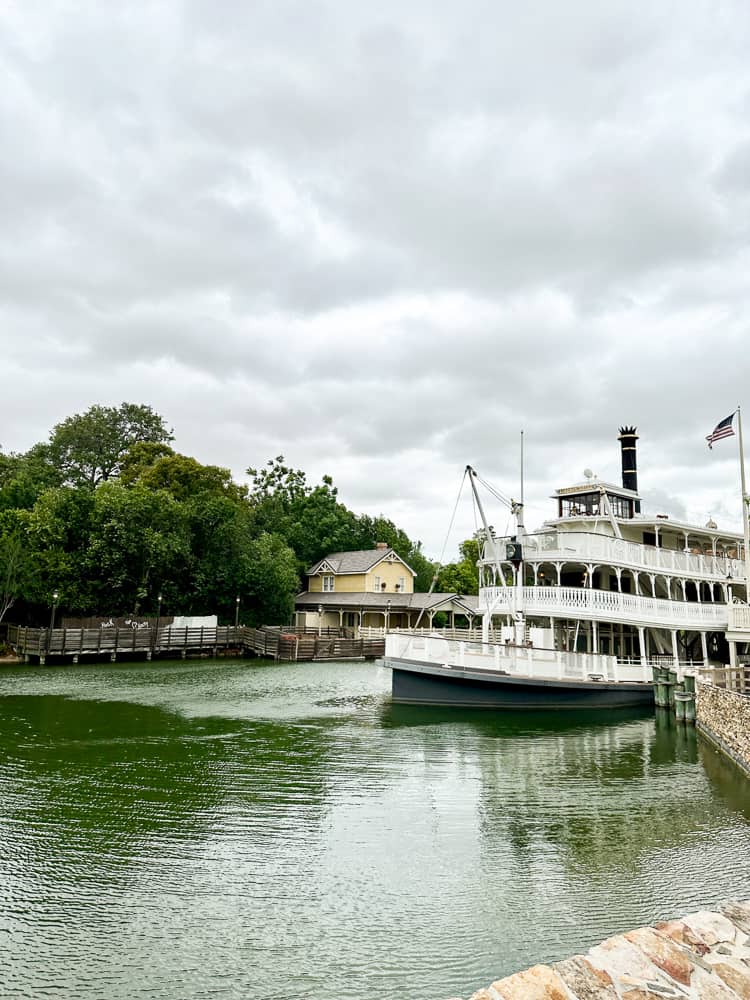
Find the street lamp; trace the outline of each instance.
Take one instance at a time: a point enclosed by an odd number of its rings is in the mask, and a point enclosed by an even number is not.
[[[323,611],[322,605],[318,605],[318,635],[321,636],[321,618]]]
[[[235,599],[235,629],[237,629],[239,624],[240,595],[237,595]]]
[[[391,600],[389,599],[386,603],[386,621],[385,628],[387,632],[389,628],[389,624],[391,605]]]
[[[161,607],[163,599],[162,591],[160,590],[157,596],[157,612],[156,623],[154,633],[154,641],[153,643],[154,647],[158,648],[158,642],[161,611]]]
[[[52,594],[52,604],[50,624],[50,631],[54,630],[54,624],[57,605],[59,597],[59,593],[56,589]]]
[[[56,589],[52,594],[52,605],[50,623],[48,636],[47,651],[49,653],[51,648],[52,632],[54,628],[55,615],[59,597],[59,593]]]

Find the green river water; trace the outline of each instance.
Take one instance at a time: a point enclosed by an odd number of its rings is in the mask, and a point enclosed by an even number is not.
[[[508,716],[391,706],[389,672],[376,663],[284,664],[192,661],[0,669],[0,997],[9,998],[328,1000],[433,1000],[470,993],[494,978],[538,962],[566,957],[612,933],[731,898],[750,897],[750,788],[737,772],[691,732],[661,723],[648,714]]]

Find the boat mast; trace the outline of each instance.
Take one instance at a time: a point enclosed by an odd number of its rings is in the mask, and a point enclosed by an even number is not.
[[[745,579],[746,603],[750,605],[750,528],[748,506],[750,499],[747,494],[745,471],[741,413],[741,407],[737,406],[737,412],[738,418],[738,440],[740,463],[743,520],[745,571]]]
[[[516,598],[513,616],[514,620],[514,640],[517,645],[521,645],[525,637],[525,626],[523,592],[525,573],[522,544],[525,536],[524,515],[524,431],[520,430],[520,502],[512,504],[512,510],[516,517],[516,525],[517,529],[516,538],[519,548],[520,559],[513,563],[516,574]]]
[[[478,476],[474,468],[467,464],[466,469],[475,501],[482,521],[485,536],[484,561],[488,561],[487,556],[491,551],[491,560],[495,569],[498,585],[508,590],[510,607],[514,623],[514,631],[517,643],[522,641],[525,629],[521,586],[523,582],[523,555],[521,543],[524,531],[522,519],[522,503],[502,497],[493,490],[493,494],[507,506],[516,519],[517,531],[514,541],[508,543],[505,554],[505,560],[502,560],[498,552],[495,537],[488,523],[475,481]],[[501,567],[501,561],[510,561],[513,567],[515,575],[515,586],[507,586]],[[489,630],[489,619],[486,613],[483,617],[483,641],[487,641]]]
[[[477,474],[471,465],[467,465],[466,470],[469,480],[474,498],[476,504],[481,518],[485,534],[485,543],[484,552],[486,556],[489,543],[493,541],[491,530],[486,518],[483,506],[476,485],[475,481]],[[493,545],[493,558],[497,559]]]
[[[524,431],[520,430],[520,503],[514,503],[512,509],[517,521],[517,533],[520,541],[525,532],[523,509],[524,509]]]

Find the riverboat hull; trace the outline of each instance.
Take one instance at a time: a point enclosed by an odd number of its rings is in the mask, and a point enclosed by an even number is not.
[[[654,704],[653,685],[643,682],[609,682],[601,680],[546,679],[445,666],[432,663],[386,658],[385,663],[392,671],[392,699],[394,703],[492,709],[506,711],[617,709],[636,706],[647,707]]]

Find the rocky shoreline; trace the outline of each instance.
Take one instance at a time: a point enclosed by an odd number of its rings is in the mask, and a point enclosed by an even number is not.
[[[610,938],[581,955],[549,965],[539,965],[499,980],[473,994],[468,1000],[668,1000],[750,1000],[750,902],[727,902],[716,911],[700,911],[681,918],[662,922]]]

